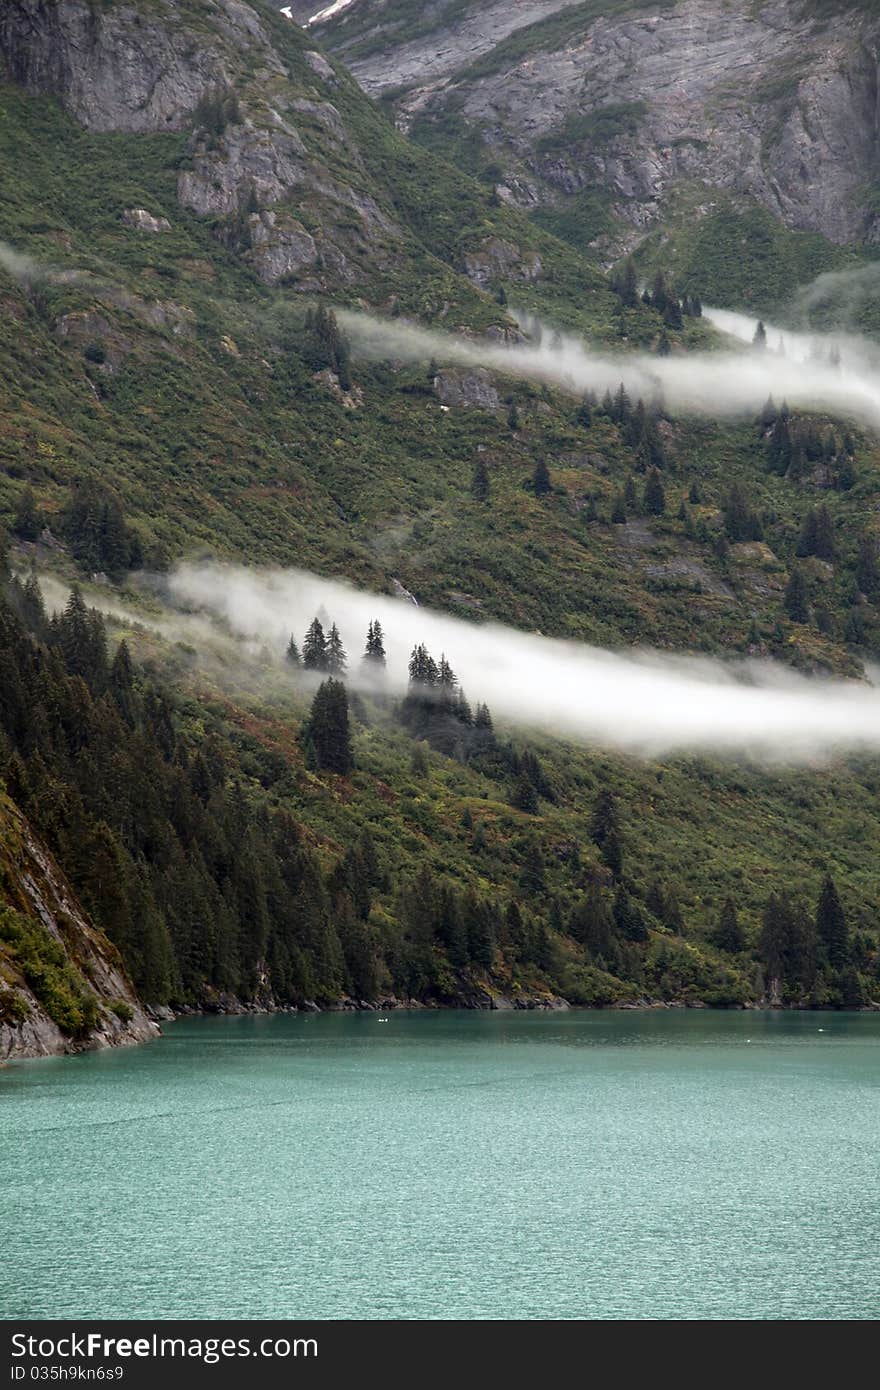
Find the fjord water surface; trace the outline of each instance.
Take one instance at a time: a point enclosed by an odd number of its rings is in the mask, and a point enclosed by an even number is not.
[[[148,1047],[15,1064],[0,1071],[0,1315],[7,1318],[338,1317],[355,1318],[867,1318],[876,1315],[880,1272],[878,1179],[880,1020],[876,1015],[573,1011],[565,1014],[369,1013],[181,1020]]]

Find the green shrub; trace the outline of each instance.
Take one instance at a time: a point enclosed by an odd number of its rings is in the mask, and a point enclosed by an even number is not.
[[[29,920],[13,909],[0,909],[0,939],[14,964],[19,968],[28,986],[48,1014],[63,1032],[75,1037],[85,1035],[97,1025],[99,1014],[96,998],[85,986],[81,976],[70,963],[62,947],[41,924]]]

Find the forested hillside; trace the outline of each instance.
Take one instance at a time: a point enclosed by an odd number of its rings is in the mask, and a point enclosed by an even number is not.
[[[160,577],[193,556],[304,568],[459,615],[596,643],[773,658],[805,670],[860,676],[880,654],[880,449],[863,425],[774,399],[727,423],[672,413],[661,400],[582,393],[437,361],[364,361],[336,317],[346,307],[498,341],[519,341],[526,312],[612,348],[664,357],[717,346],[677,241],[640,266],[624,259],[610,274],[459,159],[466,172],[402,135],[345,70],[270,6],[154,0],[147,6],[15,0],[0,19],[0,147],[9,173],[0,210],[0,519],[8,535],[0,689],[0,770],[7,793],[57,858],[85,909],[115,945],[148,1003],[214,1008],[411,999],[429,1003],[686,1001],[863,1004],[877,997],[880,811],[875,760],[773,772],[696,757],[662,764],[628,760],[502,727],[475,688],[461,695],[454,654],[415,650],[408,697],[354,694],[317,631],[295,633],[290,661],[268,659],[258,681],[231,684],[151,619],[139,573]],[[55,616],[44,607],[39,580],[65,595]]]

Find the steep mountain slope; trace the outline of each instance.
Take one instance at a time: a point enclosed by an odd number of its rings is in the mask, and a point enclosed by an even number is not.
[[[135,994],[117,948],[87,918],[58,865],[4,793],[0,789],[0,1061],[144,1041],[159,1034],[156,1026],[146,1015]]]
[[[433,7],[420,26],[389,23],[388,11],[422,12],[423,7],[360,2],[314,31],[346,59],[369,92],[388,94],[400,125],[423,142],[451,153],[498,186],[500,193],[582,247],[590,244],[606,259],[636,245],[652,229],[685,215],[707,220],[753,217],[758,207],[790,230],[816,234],[837,246],[872,243],[877,239],[878,15],[869,3],[819,0],[673,0],[575,4],[493,43],[488,25],[481,43],[474,40],[484,7],[457,4]],[[837,258],[831,244],[823,252],[830,265]],[[699,264],[687,268],[699,280]]]
[[[806,668],[856,673],[878,652],[877,440],[841,421],[775,406],[745,422],[672,419],[659,402],[583,401],[569,392],[439,363],[361,362],[313,304],[368,308],[473,334],[520,335],[507,301],[614,345],[673,354],[713,340],[702,321],[617,292],[595,265],[482,183],[402,137],[347,73],[270,4],[15,0],[0,15],[0,156],[9,171],[0,212],[0,304],[0,517],[12,534],[13,567],[88,578],[105,598],[141,565],[161,572],[184,554],[219,554],[255,564],[295,564],[392,591],[397,580],[423,603],[609,645],[632,642],[779,657]],[[48,622],[31,588],[10,585],[12,608],[25,614],[5,685],[29,673],[2,725],[0,773],[132,970],[145,999],[206,1006],[229,994],[264,1004],[394,996],[444,1002],[502,994],[599,1002],[637,998],[865,1002],[877,991],[876,766],[869,760],[837,767],[828,778],[715,766],[704,760],[638,766],[557,743],[535,751],[500,729],[490,757],[474,755],[472,733],[425,741],[392,702],[351,702],[355,769],[314,767],[305,720],[311,691],[282,669],[232,692],[185,646],[124,628],[139,658],[133,674],[76,605],[64,621]],[[852,957],[819,967],[812,916],[793,923],[808,945],[781,963],[763,947],[762,906],[771,890],[813,906],[828,872],[838,879],[852,933]],[[620,807],[623,859],[593,820],[604,793]],[[728,895],[741,910],[742,936],[718,946],[716,921]]]

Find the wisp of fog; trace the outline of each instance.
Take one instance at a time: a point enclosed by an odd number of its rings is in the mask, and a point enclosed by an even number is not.
[[[201,621],[207,615],[245,644],[269,646],[281,662],[291,633],[299,640],[314,616],[337,623],[350,658],[348,680],[353,689],[376,690],[376,679],[359,662],[368,624],[378,618],[384,631],[388,662],[382,688],[397,696],[407,690],[409,657],[414,646],[423,642],[436,659],[445,654],[472,702],[487,701],[496,719],[608,749],[646,756],[702,751],[746,756],[768,763],[816,762],[850,751],[880,751],[880,689],[870,683],[800,676],[770,662],[728,662],[647,652],[609,651],[519,631],[494,623],[473,624],[390,596],[372,593],[301,571],[260,571],[211,563],[180,565],[167,580],[167,596],[185,618],[187,612]]]
[[[768,324],[766,349],[742,348],[661,356],[643,353],[611,354],[592,349],[581,340],[524,318],[521,325],[530,336],[517,344],[475,339],[429,329],[397,319],[387,320],[354,311],[341,311],[339,316],[359,355],[374,360],[436,362],[491,369],[513,376],[552,384],[579,395],[591,390],[599,396],[623,383],[632,398],[659,399],[673,412],[718,418],[756,414],[771,393],[779,401],[850,417],[872,427],[880,426],[880,351],[868,341],[857,337],[817,333],[794,335]],[[758,321],[745,315],[704,307],[704,317],[726,336],[751,344]]]

